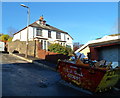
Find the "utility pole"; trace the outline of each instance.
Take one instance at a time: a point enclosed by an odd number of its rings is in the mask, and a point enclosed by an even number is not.
[[[30,17],[30,8],[27,6],[23,4],[20,5],[26,8],[27,8],[27,16],[28,14],[27,19],[27,33],[26,46],[26,52],[25,56],[27,59],[28,55],[28,43],[29,45],[28,41],[29,31]]]

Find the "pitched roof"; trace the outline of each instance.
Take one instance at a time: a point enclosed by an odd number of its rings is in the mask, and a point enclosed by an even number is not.
[[[49,25],[49,24],[44,25],[36,23],[35,21],[34,23],[29,26],[38,27],[44,29],[51,30],[64,33],[68,34],[68,33],[59,29]]]
[[[49,24],[44,25],[40,24],[37,23],[37,21],[33,23],[28,26],[36,27],[40,28],[54,31],[63,33],[67,34],[73,39],[68,33],[57,28],[49,25]],[[27,28],[27,25],[26,27],[17,32],[12,35],[14,35]]]
[[[79,52],[88,46],[93,45],[104,43],[118,42],[120,39],[120,35],[114,36],[112,36],[108,35],[110,36],[105,36],[100,39],[94,40],[89,41],[77,50],[76,49],[75,53]]]

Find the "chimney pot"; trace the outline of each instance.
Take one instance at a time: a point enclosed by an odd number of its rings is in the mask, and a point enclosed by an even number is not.
[[[43,16],[40,16],[40,21],[43,21],[44,17],[43,19]]]

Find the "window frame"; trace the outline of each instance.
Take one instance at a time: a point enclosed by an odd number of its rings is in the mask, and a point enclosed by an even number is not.
[[[56,39],[61,39],[61,32],[56,32]]]
[[[42,36],[42,29],[40,28],[36,28],[36,36]],[[39,32],[38,33],[38,31],[39,31]]]
[[[51,30],[48,30],[48,38],[52,38],[51,35]]]

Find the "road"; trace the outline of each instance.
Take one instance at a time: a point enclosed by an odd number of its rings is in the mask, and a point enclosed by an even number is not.
[[[84,93],[67,86],[62,84],[60,81],[61,80],[59,74],[56,72],[52,71],[48,69],[46,69],[34,64],[26,62],[26,61],[19,59],[11,55],[7,54],[1,54],[2,56],[2,96],[81,96],[88,95]]]
[[[69,86],[64,84],[61,79],[58,73],[58,72],[53,71],[39,66],[32,63],[28,63],[27,61],[22,60],[18,58],[8,54],[2,54],[4,53],[0,54],[2,57],[2,63],[1,61],[2,67],[2,96],[89,96],[91,95],[87,93],[82,91],[75,88],[69,87]],[[120,92],[114,90],[109,92],[98,94],[101,95],[120,95]],[[92,94],[95,95],[97,94]]]

